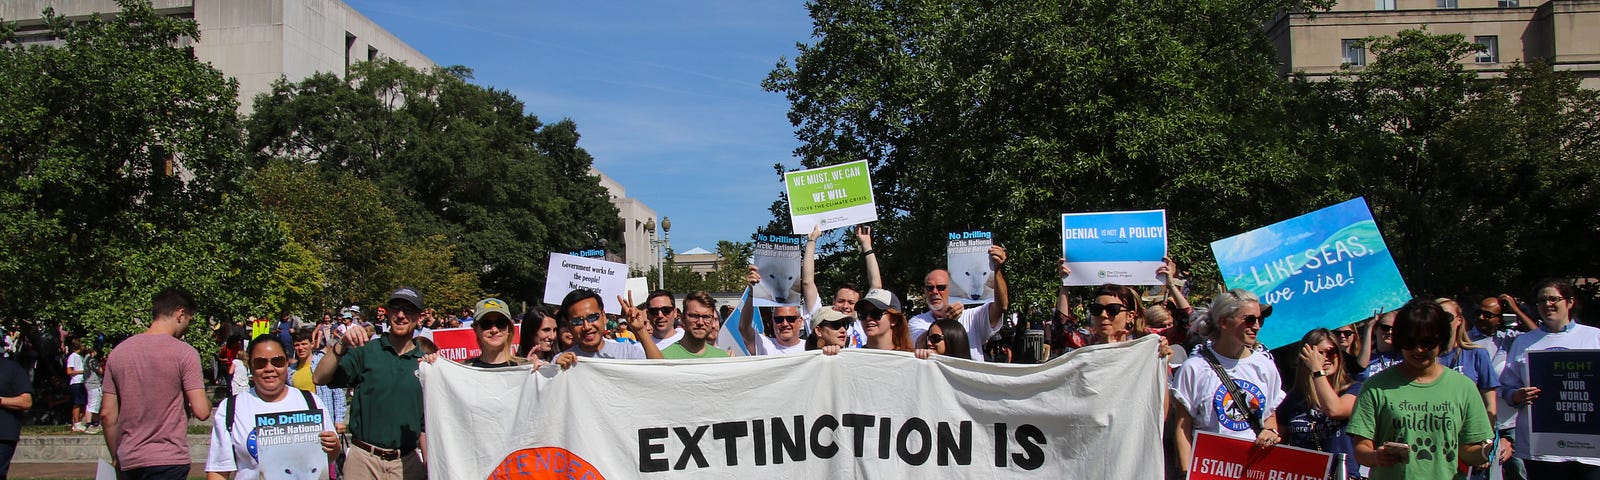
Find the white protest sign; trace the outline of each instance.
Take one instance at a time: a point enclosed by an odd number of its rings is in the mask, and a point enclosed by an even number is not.
[[[947,246],[947,270],[950,276],[949,293],[949,300],[967,305],[979,305],[993,302],[995,294],[995,283],[988,252],[993,243],[991,233],[984,231],[970,231],[949,234]]]
[[[751,261],[757,267],[761,277],[760,281],[753,289],[753,305],[759,307],[782,306],[799,306],[803,297],[801,273],[801,264],[805,237],[799,236],[757,233],[753,237],[754,241]]]
[[[619,263],[558,253],[551,253],[544,293],[544,302],[553,305],[560,305],[567,294],[576,289],[585,289],[597,292],[604,301],[605,312],[613,314],[621,314],[620,304],[615,301],[621,295],[626,295],[626,276],[628,272],[626,265]]]
[[[785,173],[786,191],[789,203],[793,230],[794,234],[809,234],[815,225],[824,230],[870,222],[877,220],[875,202],[870,179],[870,169],[865,159],[838,165]]]
[[[631,298],[635,305],[644,304],[650,292],[648,281],[647,277],[631,277],[626,279],[626,295],[631,295],[631,297],[626,296],[623,298]]]
[[[713,359],[632,361],[584,358],[569,370],[549,365],[531,375],[525,367],[480,371],[449,362],[419,365],[424,395],[429,477],[438,480],[480,480],[486,478],[687,478],[1131,478],[1161,478],[1162,402],[1166,384],[1157,335],[1133,341],[1082,348],[1041,365],[994,364],[937,356],[923,361],[906,352],[848,349],[830,357],[818,353]],[[689,409],[660,409],[659,405],[694,405]]]

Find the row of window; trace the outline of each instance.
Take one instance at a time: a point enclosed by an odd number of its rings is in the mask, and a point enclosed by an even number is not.
[[[1374,10],[1396,10],[1396,0],[1375,0]],[[1459,8],[1458,0],[1436,0],[1436,8],[1451,9]],[[1503,8],[1520,7],[1520,0],[1498,0],[1498,7]]]
[[[1343,63],[1353,66],[1363,66],[1367,64],[1365,48],[1361,45],[1362,39],[1343,39],[1340,44],[1343,57]],[[1474,36],[1474,42],[1484,49],[1475,55],[1475,63],[1485,64],[1492,63],[1499,63],[1498,36]]]

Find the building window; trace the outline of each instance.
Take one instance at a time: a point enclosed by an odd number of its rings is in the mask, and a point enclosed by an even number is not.
[[[1351,66],[1363,66],[1366,64],[1365,49],[1360,39],[1343,39],[1342,45],[1343,64]]]
[[[1502,8],[1517,7],[1521,6],[1519,0],[1498,0],[1498,6]]]
[[[348,78],[349,72],[349,67],[352,61],[352,51],[355,45],[357,37],[347,31],[345,37],[346,47],[344,57],[344,76]]]
[[[1476,53],[1476,63],[1499,63],[1498,46],[1498,36],[1476,36],[1473,42],[1483,47],[1483,51]]]
[[[1396,0],[1375,0],[1375,10],[1396,10]]]
[[[378,50],[374,47],[368,46],[367,61],[373,61],[377,59],[379,54]]]
[[[1437,7],[1442,8],[1453,9],[1458,8],[1458,0],[1437,0]]]

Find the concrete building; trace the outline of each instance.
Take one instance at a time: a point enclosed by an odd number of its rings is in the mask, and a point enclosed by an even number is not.
[[[655,237],[644,228],[648,220],[657,219],[655,211],[637,199],[627,197],[626,190],[620,183],[592,166],[589,174],[599,177],[601,186],[607,189],[611,203],[619,210],[620,236],[617,240],[621,247],[612,247],[607,249],[621,253],[621,258],[612,260],[627,264],[629,268],[644,271],[656,265],[657,257],[651,242]],[[654,235],[662,235],[658,230]]]
[[[696,247],[689,250],[681,252],[676,252],[674,258],[676,264],[688,267],[690,271],[699,275],[701,279],[705,279],[709,274],[715,272],[718,268],[719,262],[721,258],[717,253],[706,250],[702,248]]]
[[[1355,42],[1369,36],[1392,36],[1403,30],[1425,27],[1433,34],[1462,34],[1466,40],[1485,46],[1486,51],[1462,60],[1467,69],[1485,76],[1497,76],[1516,63],[1540,58],[1560,69],[1573,71],[1582,78],[1585,88],[1600,88],[1600,0],[1348,0],[1340,3],[1327,12],[1300,12],[1281,14],[1267,25],[1268,34],[1277,51],[1281,70],[1286,74],[1301,72],[1313,78],[1330,76],[1348,63],[1357,71],[1373,58]]]
[[[340,0],[152,0],[152,6],[165,15],[196,20],[201,39],[189,43],[197,59],[211,64],[224,74],[239,81],[240,113],[251,112],[254,96],[271,90],[271,83],[282,77],[295,82],[318,72],[329,72],[344,76],[351,64],[383,57],[398,60],[417,68],[434,67],[435,63]],[[0,3],[0,18],[17,24],[17,43],[51,42],[40,13],[47,7],[71,20],[84,20],[95,14],[115,14],[120,8],[114,0],[8,0]]]

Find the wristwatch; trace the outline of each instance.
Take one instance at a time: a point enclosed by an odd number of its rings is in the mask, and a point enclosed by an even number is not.
[[[1315,378],[1326,377],[1329,373],[1322,369],[1319,369],[1311,374]]]

